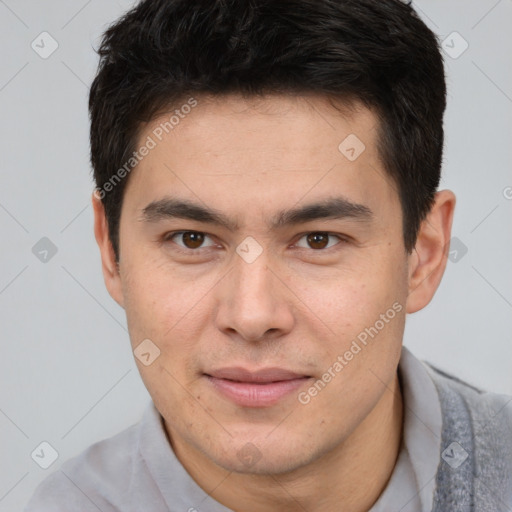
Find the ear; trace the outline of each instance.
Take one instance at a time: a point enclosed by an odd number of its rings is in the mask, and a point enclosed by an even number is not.
[[[454,211],[456,199],[454,194],[447,189],[436,193],[434,205],[420,227],[415,247],[409,257],[409,288],[406,306],[407,313],[413,313],[425,307],[432,299],[439,285],[446,267]]]
[[[92,195],[92,202],[94,214],[94,230],[95,238],[99,247],[101,257],[103,274],[106,287],[111,296],[120,306],[124,308],[124,301],[119,270],[112,244],[110,240],[107,221],[103,204],[95,192]]]

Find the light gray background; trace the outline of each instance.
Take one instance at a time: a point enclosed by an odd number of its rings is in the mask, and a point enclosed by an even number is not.
[[[0,280],[1,342],[0,434],[1,438],[0,511],[20,511],[38,483],[63,462],[96,441],[112,435],[138,420],[149,398],[133,361],[123,312],[108,295],[102,280],[99,255],[93,236],[90,194],[93,188],[88,159],[87,93],[98,62],[93,49],[105,27],[133,3],[110,0],[68,1],[0,0],[1,55],[0,80],[1,123],[0,128],[0,225],[2,240]],[[456,59],[445,54],[449,95],[446,118],[446,145],[442,188],[451,188],[459,197],[453,233],[468,249],[467,254],[458,253],[458,262],[450,262],[443,282],[433,302],[426,309],[408,318],[405,343],[417,355],[475,384],[497,392],[512,394],[512,347],[510,340],[512,317],[512,235],[511,224],[512,188],[512,95],[511,38],[512,0],[423,0],[414,3],[425,22],[458,53],[463,47],[452,31],[460,33],[470,47]],[[48,470],[41,469],[30,456],[41,441],[48,441],[60,455]],[[48,31],[60,46],[51,56],[44,60],[30,46],[42,31]],[[57,246],[58,252],[44,264],[33,254],[32,247],[45,235]]]

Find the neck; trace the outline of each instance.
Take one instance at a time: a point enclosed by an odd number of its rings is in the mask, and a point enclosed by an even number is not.
[[[341,510],[345,512],[363,512],[369,510],[383,491],[393,471],[401,444],[403,413],[402,397],[397,375],[374,408],[353,433],[338,446],[312,463],[285,474],[267,475],[240,474],[226,471],[187,444],[177,443],[172,439],[172,445],[178,459],[196,482],[216,500],[235,512],[278,512],[285,510],[292,512],[320,512],[333,512]]]

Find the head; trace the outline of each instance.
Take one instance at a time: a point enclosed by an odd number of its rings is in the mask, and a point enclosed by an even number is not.
[[[149,339],[160,355],[147,366],[139,362],[142,378],[165,420],[171,439],[187,444],[224,468],[242,472],[287,471],[316,459],[353,434],[379,404],[389,383],[395,380],[406,314],[425,307],[436,290],[445,267],[444,247],[449,238],[454,199],[450,193],[436,193],[442,160],[445,89],[443,65],[436,38],[409,6],[397,0],[198,1],[182,0],[145,0],[107,30],[100,49],[100,67],[90,93],[91,156],[97,188],[93,198],[96,236],[101,250],[106,284],[112,296],[126,311],[132,348]],[[277,367],[298,374],[303,381],[279,399],[246,405],[220,391],[214,378],[228,367],[242,367],[250,372]],[[261,458],[249,467],[239,453],[247,446],[256,446]]]

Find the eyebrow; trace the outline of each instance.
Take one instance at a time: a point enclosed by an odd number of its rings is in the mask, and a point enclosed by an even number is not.
[[[370,221],[373,217],[373,213],[370,208],[364,205],[352,202],[341,197],[331,198],[316,203],[308,204],[301,207],[281,212],[277,214],[272,223],[272,226],[277,228],[290,225],[294,225],[316,220],[329,219],[343,219],[348,218],[360,221]]]
[[[350,219],[368,222],[373,219],[373,213],[371,209],[364,205],[352,202],[342,197],[336,197],[279,212],[273,218],[270,223],[270,227],[274,229],[300,224],[316,220],[329,219]],[[195,221],[220,226],[235,232],[239,227],[238,223],[217,210],[186,200],[167,197],[152,202],[142,209],[141,222],[156,222],[167,219],[177,218]]]

